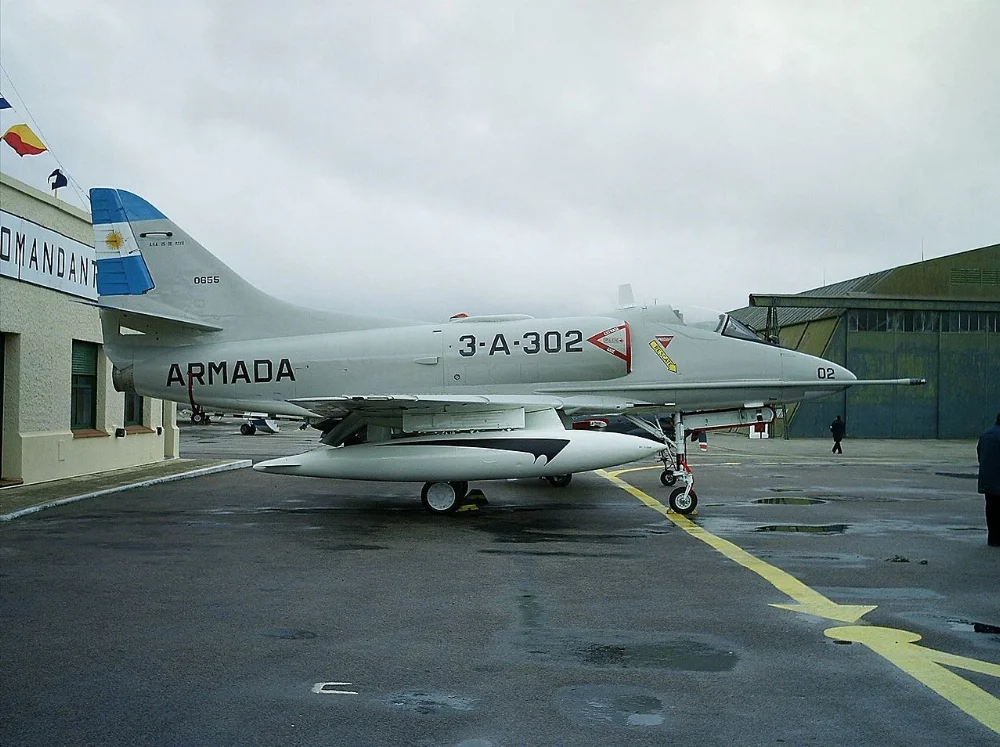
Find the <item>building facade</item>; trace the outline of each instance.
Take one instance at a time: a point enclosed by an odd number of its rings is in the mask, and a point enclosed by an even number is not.
[[[839,362],[863,379],[919,377],[928,381],[921,387],[857,387],[829,397],[805,402],[788,408],[784,425],[790,437],[828,436],[830,422],[839,414],[847,421],[849,438],[927,438],[960,439],[977,437],[1000,413],[1000,244],[883,271],[790,296],[753,296],[755,305],[732,313],[758,331],[777,336],[782,345]]]
[[[110,361],[103,355],[101,326],[96,306],[96,266],[90,215],[0,173],[0,483],[32,483],[151,463],[178,456],[179,437],[173,403],[119,393],[113,388]]]

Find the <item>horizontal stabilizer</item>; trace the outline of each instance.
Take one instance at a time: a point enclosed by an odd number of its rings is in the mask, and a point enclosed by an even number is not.
[[[106,311],[115,311],[127,316],[121,320],[123,326],[129,326],[127,317],[131,317],[149,323],[167,322],[195,329],[201,331],[219,331],[224,328],[195,318],[181,316],[169,310],[156,311],[152,310],[142,311],[135,310],[122,306],[106,303],[80,302]]]

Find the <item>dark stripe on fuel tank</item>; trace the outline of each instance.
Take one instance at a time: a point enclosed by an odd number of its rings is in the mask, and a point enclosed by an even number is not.
[[[532,454],[536,460],[539,456],[545,456],[550,463],[569,443],[569,439],[527,438],[477,438],[475,439],[447,439],[414,441],[402,440],[385,444],[389,446],[422,445],[432,445],[452,447],[477,448],[523,452]]]

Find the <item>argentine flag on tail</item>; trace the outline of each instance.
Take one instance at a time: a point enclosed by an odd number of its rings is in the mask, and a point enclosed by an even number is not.
[[[131,227],[130,221],[165,219],[164,215],[143,199],[127,191],[104,188],[90,189],[91,207],[95,236],[95,249],[97,264],[98,296],[121,295],[141,295],[155,287]]]

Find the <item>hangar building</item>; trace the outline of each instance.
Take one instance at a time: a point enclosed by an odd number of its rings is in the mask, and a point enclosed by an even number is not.
[[[840,413],[847,422],[849,438],[927,438],[956,439],[975,438],[993,422],[1000,407],[1000,244],[886,270],[792,295],[751,295],[751,306],[733,312],[734,316],[765,335],[777,335],[782,345],[825,358],[846,366],[860,378],[875,379],[914,377],[927,379],[927,385],[916,387],[857,387],[825,398],[803,402],[787,409],[784,426],[788,437],[827,436],[830,422]],[[775,435],[782,435],[778,422]]]
[[[114,391],[110,364],[102,350],[102,334],[98,310],[87,302],[96,300],[96,265],[90,215],[6,175],[0,173],[0,484],[26,484],[155,462],[178,456],[179,439],[174,404]]]

